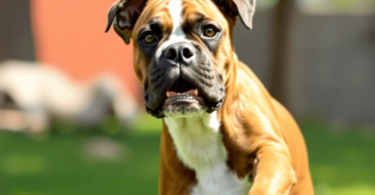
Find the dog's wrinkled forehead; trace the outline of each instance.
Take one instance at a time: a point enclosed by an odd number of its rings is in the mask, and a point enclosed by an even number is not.
[[[162,19],[169,17],[170,21],[166,20],[162,20],[162,26],[167,28],[170,27],[172,29],[176,23],[186,23],[188,17],[193,17],[198,13],[199,13],[206,17],[221,21],[223,17],[230,23],[230,28],[233,28],[235,22],[238,15],[240,17],[244,25],[248,28],[252,28],[252,22],[257,0],[119,0],[111,6],[108,15],[108,24],[107,22],[106,32],[108,32],[112,24],[115,31],[125,42],[126,44],[130,44],[130,37],[134,38],[134,34],[136,34],[138,29],[158,16]],[[180,20],[177,20],[178,16],[180,16]],[[223,29],[228,29],[225,25]]]
[[[133,37],[136,37],[140,29],[147,25],[151,22],[156,21],[161,24],[163,33],[170,36],[168,40],[175,40],[187,38],[183,28],[194,25],[201,16],[209,19],[214,20],[221,25],[226,29],[226,21],[222,14],[213,1],[201,0],[197,0],[193,1],[189,0],[179,0],[159,1],[149,1],[149,2],[143,11],[143,13],[138,20],[134,28]]]

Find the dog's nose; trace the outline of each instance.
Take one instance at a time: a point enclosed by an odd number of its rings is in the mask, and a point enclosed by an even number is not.
[[[181,63],[188,64],[195,56],[195,51],[194,47],[186,43],[181,43],[177,44],[174,44],[170,46],[167,48],[166,49],[164,54],[167,59],[174,63]]]

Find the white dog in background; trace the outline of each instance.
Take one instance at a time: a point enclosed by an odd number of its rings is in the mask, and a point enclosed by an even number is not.
[[[103,118],[107,116],[110,111],[124,124],[128,123],[135,117],[138,112],[137,104],[128,91],[127,92],[116,77],[107,75],[99,78],[87,84],[78,84],[71,80],[59,70],[34,62],[12,61],[7,61],[0,64],[0,129],[7,129],[17,131],[26,130],[32,132],[40,132],[48,128],[51,117],[70,121],[79,126],[94,126],[99,125]],[[13,102],[15,106],[11,110],[7,105],[7,101],[5,97],[9,97]]]

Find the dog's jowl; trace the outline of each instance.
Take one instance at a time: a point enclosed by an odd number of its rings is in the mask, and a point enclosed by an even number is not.
[[[161,159],[159,183],[159,195],[313,195],[313,189],[308,164],[307,152],[303,138],[298,126],[287,110],[271,96],[250,69],[238,60],[233,48],[232,33],[237,17],[248,28],[252,28],[252,21],[257,0],[119,0],[109,10],[107,32],[112,25],[118,35],[128,44],[132,41],[134,49],[134,70],[144,90],[144,100],[146,109],[150,114],[163,120],[163,129],[161,141]]]

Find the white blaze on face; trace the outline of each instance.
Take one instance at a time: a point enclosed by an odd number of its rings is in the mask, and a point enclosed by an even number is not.
[[[157,50],[155,56],[156,59],[159,60],[164,50],[175,43],[188,42],[188,41],[184,32],[182,28],[182,24],[183,4],[182,0],[170,0],[169,4],[168,5],[169,12],[173,23],[173,28],[170,35],[168,40],[163,43]]]
[[[185,39],[185,34],[183,31],[182,27],[182,23],[181,18],[182,20],[182,14],[183,10],[182,5],[183,4],[182,0],[170,0],[168,8],[169,8],[169,12],[171,16],[173,23],[173,29],[169,38],[169,40],[180,39]]]

